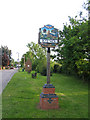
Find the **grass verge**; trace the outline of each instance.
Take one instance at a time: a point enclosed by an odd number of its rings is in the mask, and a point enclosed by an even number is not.
[[[39,74],[38,74],[36,79],[34,79],[30,76],[32,75],[25,72],[18,72],[13,76],[11,80],[8,84],[4,90],[2,94],[2,117],[5,118],[88,118],[88,87],[87,83],[84,84],[83,82],[78,79],[77,79],[72,76],[68,76],[60,74],[53,74],[53,76],[51,76],[51,82],[55,87],[55,93],[58,95],[59,99],[59,103],[60,109],[56,110],[42,110],[37,108],[37,106],[39,102],[39,97],[42,91],[42,88],[46,82],[46,77]]]

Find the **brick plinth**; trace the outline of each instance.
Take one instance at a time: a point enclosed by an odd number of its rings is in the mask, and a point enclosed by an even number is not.
[[[43,88],[43,93],[46,94],[54,94],[55,92],[55,88]]]
[[[49,84],[45,84],[43,87],[43,91],[40,95],[40,108],[43,109],[58,109],[59,108],[58,101],[58,97],[55,93],[55,87],[51,84],[47,85]]]

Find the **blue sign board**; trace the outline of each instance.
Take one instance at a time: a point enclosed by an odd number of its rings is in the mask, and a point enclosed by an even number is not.
[[[59,42],[58,31],[59,30],[53,27],[55,26],[49,25],[45,25],[44,27],[40,28],[39,34],[39,38],[38,43],[43,47],[55,47]]]

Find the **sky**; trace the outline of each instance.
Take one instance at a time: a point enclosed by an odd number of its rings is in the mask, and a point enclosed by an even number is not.
[[[9,49],[12,50],[12,59],[13,57],[16,62],[18,58],[18,52],[19,54],[19,60],[21,59],[22,55],[28,51],[29,50],[26,45],[31,42],[39,43],[38,42],[38,38],[39,28],[43,27],[45,25],[50,24],[54,26],[56,28],[60,30],[64,29],[63,28],[63,23],[69,22],[68,21],[68,16],[74,17],[79,14],[80,11],[83,11],[83,6],[82,8],[83,3],[87,1],[88,0],[1,0],[0,3],[0,46],[8,46]]]

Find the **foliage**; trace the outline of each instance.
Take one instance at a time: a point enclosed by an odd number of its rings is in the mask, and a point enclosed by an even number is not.
[[[11,64],[9,65],[14,66],[16,67],[14,59],[12,57]]]
[[[15,62],[13,63],[16,68],[18,63],[17,61],[13,61]]]
[[[38,64],[36,70],[38,71],[36,72],[42,73],[40,74],[46,76],[47,72],[47,65],[46,58],[41,60],[40,60]]]
[[[21,60],[22,67],[24,64],[24,57],[25,55],[25,60],[26,62],[29,57],[32,62],[32,70],[36,70],[41,73],[43,72],[41,71],[45,71],[46,67],[45,65],[46,63],[46,50],[39,45],[34,43],[35,42],[30,42],[32,43],[28,43],[27,47],[29,48],[29,51],[24,54]]]
[[[9,50],[7,46],[1,46],[2,54],[2,66],[5,66],[10,65],[11,61],[11,50]]]
[[[6,54],[5,52],[2,57],[2,66],[8,66],[9,64],[9,59],[7,55]]]
[[[56,61],[61,64],[62,64],[62,72],[66,73],[67,74],[75,74],[79,76],[85,80],[86,80],[90,79],[88,78],[89,74],[89,58],[90,50],[89,45],[90,43],[88,35],[88,20],[81,18],[83,19],[78,20],[76,15],[75,18],[73,18],[69,17],[70,25],[64,25],[64,27],[62,31],[60,31],[60,41],[57,49],[56,49],[52,51],[57,52],[57,55],[52,56],[53,59],[57,58],[56,59]]]
[[[82,80],[86,79],[84,80],[89,80],[89,73],[90,75],[89,68],[89,61],[87,60],[81,59],[77,61],[75,62],[77,63],[75,63],[77,67],[78,71],[77,71],[80,78],[84,79]]]
[[[46,48],[42,48],[40,45],[36,44],[33,42],[29,43],[28,43],[27,47],[29,48],[29,51],[24,54],[23,55],[21,60],[21,64],[23,68],[24,66],[24,57],[25,55],[25,60],[26,62],[29,57],[32,62],[32,70],[34,70],[40,73],[45,76],[47,75],[47,65],[46,52]],[[50,61],[50,68],[51,74],[52,74],[54,66],[54,62],[52,61]]]
[[[58,63],[55,63],[54,66],[53,72],[56,73],[60,73],[62,68],[62,65]]]

